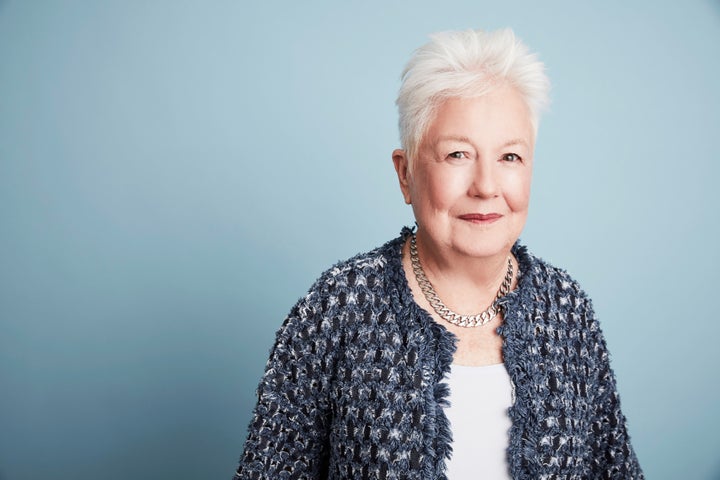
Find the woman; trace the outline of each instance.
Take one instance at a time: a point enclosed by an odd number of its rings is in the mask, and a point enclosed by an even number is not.
[[[566,273],[544,262],[516,243],[527,217],[538,112],[546,101],[548,86],[542,65],[508,30],[491,33],[472,31],[439,34],[416,52],[405,69],[398,99],[402,148],[392,156],[405,202],[412,205],[418,231],[403,230],[400,237],[377,249],[341,263],[324,273],[292,310],[279,332],[258,392],[258,402],[236,478],[249,479],[435,479],[644,478],[627,435],[605,344],[589,299]]]

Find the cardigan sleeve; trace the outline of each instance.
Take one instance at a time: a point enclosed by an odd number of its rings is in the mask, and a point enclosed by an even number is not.
[[[249,428],[249,432],[239,466],[234,478],[246,480],[307,479],[326,479],[328,446],[329,408],[327,399],[331,344],[329,330],[333,326],[317,311],[320,303],[312,292],[296,304],[279,330],[257,392],[258,399]]]
[[[590,425],[592,437],[591,445],[593,474],[592,478],[603,479],[620,479],[624,480],[639,479],[645,479],[631,444],[626,425],[626,419],[621,410],[619,396],[616,386],[616,380],[610,365],[608,352],[605,340],[589,299],[586,299],[586,314],[591,333],[593,353],[595,354],[597,362],[595,397],[592,406],[593,411]]]

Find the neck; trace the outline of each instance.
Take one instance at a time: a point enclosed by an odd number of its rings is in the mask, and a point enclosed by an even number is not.
[[[422,267],[433,285],[442,288],[443,283],[454,289],[468,289],[488,291],[494,295],[505,276],[507,271],[507,261],[511,253],[509,248],[490,256],[476,257],[460,253],[436,244],[420,229],[416,235],[417,248]]]

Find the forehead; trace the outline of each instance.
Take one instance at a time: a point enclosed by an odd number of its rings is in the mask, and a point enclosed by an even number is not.
[[[520,94],[511,86],[502,86],[485,95],[478,97],[453,97],[440,102],[426,132],[424,144],[431,146],[443,141],[465,141],[472,143],[499,145],[521,141],[529,146],[533,145],[533,130],[530,111]]]

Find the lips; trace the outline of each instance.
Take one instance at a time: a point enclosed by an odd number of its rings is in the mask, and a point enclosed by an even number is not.
[[[460,215],[459,218],[463,220],[478,223],[491,223],[503,217],[503,215],[496,213],[483,214],[477,213],[468,214]]]

